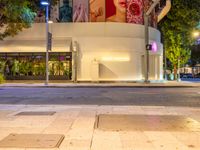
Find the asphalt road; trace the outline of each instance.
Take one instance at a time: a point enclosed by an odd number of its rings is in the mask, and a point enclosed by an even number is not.
[[[45,104],[54,105],[137,105],[142,106],[140,105],[147,106],[179,106],[196,107],[200,107],[200,89],[196,88],[10,88],[6,87],[4,88],[0,88],[0,104],[20,104],[47,105]]]

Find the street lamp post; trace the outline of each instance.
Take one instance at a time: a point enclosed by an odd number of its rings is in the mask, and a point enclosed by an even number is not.
[[[49,79],[49,70],[48,66],[49,54],[48,52],[49,46],[48,47],[49,42],[48,44],[49,34],[49,23],[48,25],[49,17],[49,1],[47,0],[41,0],[41,5],[45,6],[46,8],[46,13],[45,17],[46,25],[46,64],[45,62],[46,66],[46,76],[45,85],[48,85]]]
[[[149,26],[148,28],[149,24],[149,20],[148,22],[149,18],[149,16],[145,14],[144,17],[145,32],[145,45],[147,46],[149,43]],[[146,49],[146,70],[145,79],[145,83],[149,83],[149,50]]]
[[[150,44],[149,43],[149,16],[156,6],[160,1],[161,0],[152,0],[153,2],[151,6],[149,8],[145,13],[144,16],[144,20],[145,34],[145,38],[146,54],[146,70],[145,79],[145,83],[149,83],[150,82],[149,79],[149,50],[151,49],[147,48]]]

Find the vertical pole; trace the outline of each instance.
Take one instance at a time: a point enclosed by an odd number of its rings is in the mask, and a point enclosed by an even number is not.
[[[166,54],[166,50],[165,48],[163,54],[164,52],[164,80],[167,80],[167,61]]]
[[[77,80],[77,51],[73,51],[73,80],[76,84]]]
[[[49,58],[48,53],[48,43],[49,29],[49,23],[48,25],[49,15],[48,17],[49,11],[48,13],[49,9],[49,5],[47,5],[46,8],[46,78],[45,85],[48,85],[49,79],[49,75],[48,62]]]
[[[180,58],[179,56],[178,61],[177,74],[177,81],[180,82],[181,81],[180,78]]]
[[[149,26],[149,19],[148,21],[149,17],[149,16],[145,14],[144,13],[144,18],[145,32],[145,47],[146,49],[146,45],[149,44],[149,29],[148,24]],[[145,83],[149,83],[149,50],[146,50],[145,48],[146,54],[146,70],[145,79]]]
[[[72,73],[72,78],[75,83],[77,82],[77,61],[78,57],[77,59],[78,55],[77,57],[78,49],[78,45],[76,41],[73,42],[72,57],[72,62],[73,60],[72,69],[73,72]]]

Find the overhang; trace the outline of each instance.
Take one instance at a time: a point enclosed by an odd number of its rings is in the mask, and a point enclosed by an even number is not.
[[[0,52],[46,52],[46,40],[42,39],[32,39],[30,40],[10,40],[0,41]],[[70,38],[66,38],[68,39],[53,39],[52,42],[52,51],[55,52],[70,52],[71,50],[72,39]]]

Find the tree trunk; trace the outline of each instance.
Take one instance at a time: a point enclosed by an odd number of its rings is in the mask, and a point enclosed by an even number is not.
[[[174,65],[174,80],[177,80],[177,67],[178,66]]]

